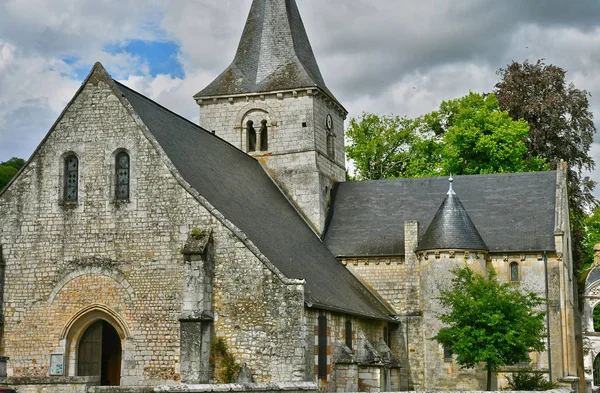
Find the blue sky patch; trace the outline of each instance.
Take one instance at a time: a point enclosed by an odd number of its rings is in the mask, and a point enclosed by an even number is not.
[[[75,75],[78,80],[84,80],[90,71],[92,65],[88,64],[79,64],[80,58],[77,56],[68,56],[61,59],[68,65],[74,66]],[[62,75],[65,76],[67,75]]]
[[[148,64],[151,76],[155,77],[158,74],[170,74],[171,76],[183,79],[185,75],[181,63],[177,60],[177,55],[179,51],[179,45],[172,41],[154,41],[132,40],[123,45],[106,45],[105,50],[111,54],[126,53],[139,57],[142,61]]]

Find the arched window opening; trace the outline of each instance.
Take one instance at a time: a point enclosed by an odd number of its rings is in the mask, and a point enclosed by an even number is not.
[[[600,304],[596,305],[593,311],[593,323],[594,331],[596,332],[600,332]]]
[[[121,364],[121,357],[122,351],[120,338],[114,327],[109,323],[103,320],[97,320],[88,327],[81,337],[78,347],[77,364],[77,375],[82,376],[100,376],[100,383],[104,386],[117,386],[120,384]]]
[[[268,133],[267,120],[262,120],[261,122],[260,137],[260,150],[263,151],[268,151]]]
[[[600,354],[596,354],[593,364],[593,385],[596,386],[600,386]]]
[[[71,154],[65,157],[64,166],[64,202],[74,203],[78,201],[78,171],[79,169],[77,156],[75,154]]]
[[[334,145],[335,137],[333,130],[329,130],[327,133],[327,153],[330,159],[335,159],[335,149]]]
[[[518,282],[519,280],[519,266],[517,262],[511,262],[510,265],[510,281],[513,282]]]
[[[256,134],[256,130],[254,129],[253,122],[252,120],[249,120],[246,125],[247,125],[246,130],[247,128],[247,144],[248,152],[252,152],[256,151],[256,145],[257,141]]]
[[[130,157],[126,152],[122,152],[116,155],[115,171],[115,199],[120,200],[128,200],[130,196]]]

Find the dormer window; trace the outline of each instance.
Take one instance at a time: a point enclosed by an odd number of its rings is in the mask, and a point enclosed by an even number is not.
[[[263,151],[268,151],[268,133],[267,120],[262,119],[261,123],[260,134],[260,150]]]
[[[115,189],[115,200],[128,200],[130,195],[130,159],[129,155],[125,152],[121,152],[116,155],[115,160],[115,182],[116,180]]]
[[[63,198],[64,202],[71,203],[76,203],[78,200],[78,172],[79,168],[77,155],[73,154],[70,154],[65,157],[64,164],[64,189]]]
[[[253,125],[253,121],[249,120],[246,124],[247,136],[247,142],[248,152],[252,152],[256,151],[256,144],[257,140],[256,135],[256,131]]]

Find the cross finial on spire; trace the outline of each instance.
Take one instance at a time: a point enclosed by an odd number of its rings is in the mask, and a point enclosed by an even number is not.
[[[449,181],[449,188],[448,195],[453,194],[454,194],[453,187],[453,179],[452,174],[450,174]]]

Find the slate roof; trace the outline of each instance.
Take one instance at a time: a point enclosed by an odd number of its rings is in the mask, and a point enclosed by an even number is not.
[[[334,255],[341,256],[404,255],[404,220],[419,220],[419,233],[424,234],[443,200],[448,189],[448,177],[433,177],[414,179],[397,179],[339,183],[335,185],[330,212],[331,217],[324,238],[325,243]],[[556,188],[556,171],[526,173],[459,176],[454,177],[453,187],[461,202],[490,252],[551,251],[555,249],[554,240]]]
[[[254,0],[251,7],[235,57],[231,65],[209,85],[194,96],[196,99],[204,97],[285,90],[301,88],[318,87],[341,106],[326,86],[317,63],[300,15],[295,0]]]
[[[487,247],[456,194],[451,187],[427,229],[420,240],[417,250],[457,249],[468,250],[488,250]]]
[[[283,195],[257,161],[211,133],[175,114],[149,99],[117,82],[118,87],[170,159],[185,180],[249,238],[270,261],[287,277],[306,280],[305,289],[305,302],[318,308],[380,319],[390,319],[388,310],[346,269],[338,262]]]

